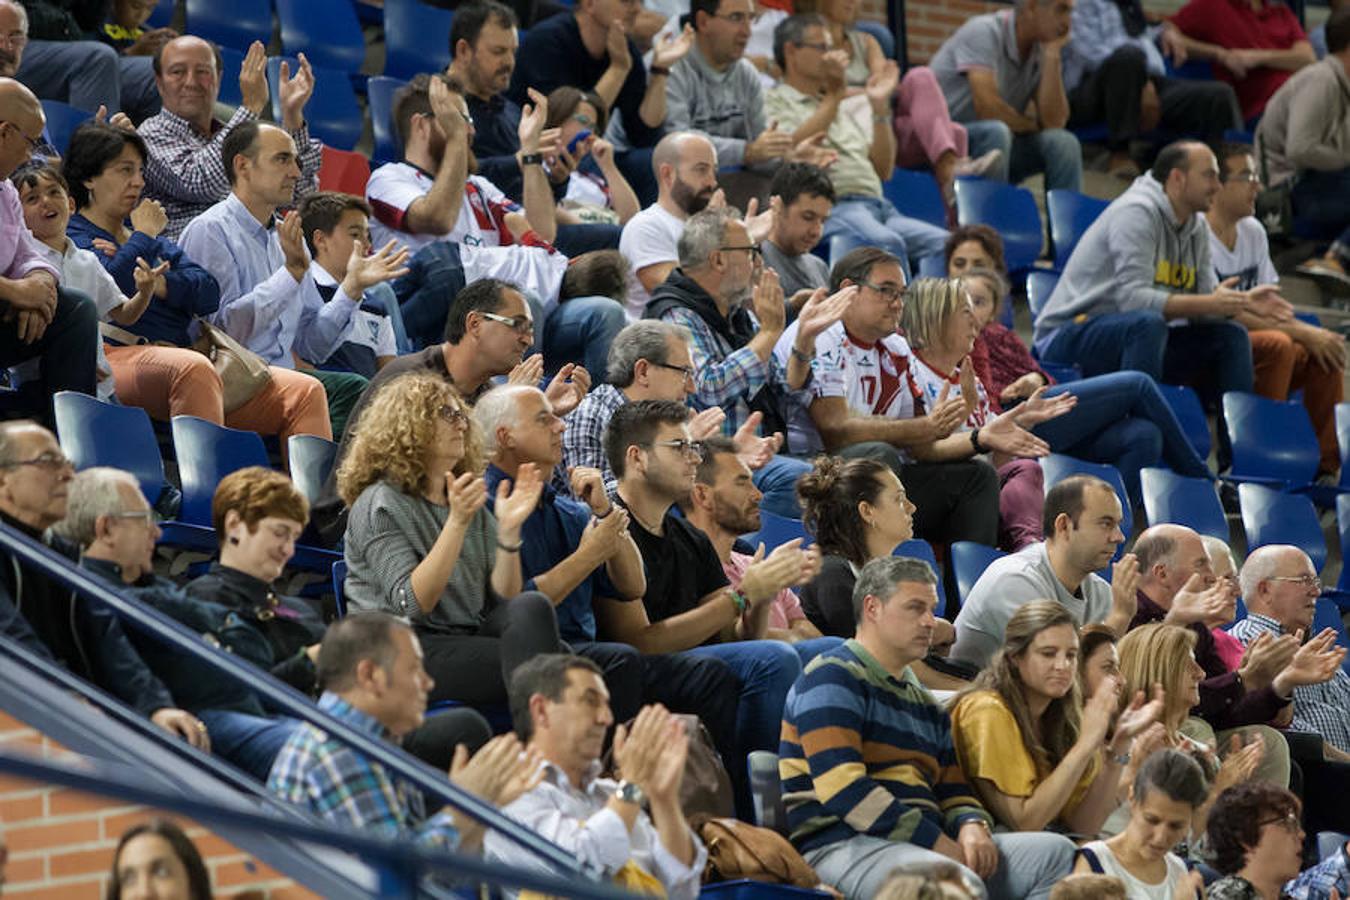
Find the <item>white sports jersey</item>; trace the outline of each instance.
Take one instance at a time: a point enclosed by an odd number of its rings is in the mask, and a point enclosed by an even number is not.
[[[954,399],[962,396],[959,374],[959,370],[948,375],[944,375],[931,367],[919,354],[915,352],[911,369],[914,382],[923,399],[926,408],[930,409],[936,406],[937,400],[944,386],[948,387],[948,399]],[[993,416],[991,404],[981,381],[977,377],[975,383],[978,396],[974,409],[960,430],[969,430],[981,427]]]
[[[365,192],[375,214],[371,226],[373,246],[382,246],[393,238],[414,252],[436,240],[445,240],[469,246],[490,247],[510,245],[516,242],[505,221],[506,215],[522,210],[487,179],[474,175],[469,176],[465,185],[465,196],[453,229],[446,235],[416,234],[407,230],[405,216],[412,203],[430,191],[434,180],[432,175],[409,163],[397,162],[382,165],[372,173]]]

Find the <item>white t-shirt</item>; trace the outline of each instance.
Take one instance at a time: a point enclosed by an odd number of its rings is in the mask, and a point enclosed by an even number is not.
[[[1119,862],[1104,841],[1092,841],[1083,846],[1084,850],[1091,851],[1101,865],[1104,874],[1121,879],[1125,885],[1127,897],[1131,900],[1173,900],[1176,889],[1188,879],[1185,863],[1176,855],[1170,852],[1165,855],[1166,877],[1162,882],[1153,884],[1147,883],[1130,874]]]
[[[466,285],[485,278],[495,278],[515,285],[526,293],[532,294],[543,303],[546,315],[556,307],[562,279],[569,262],[566,255],[537,246],[483,247],[460,245],[459,252]]]
[[[632,268],[633,278],[629,287],[626,312],[631,322],[642,318],[650,296],[636,276],[637,271],[651,265],[663,263],[676,263],[678,259],[677,245],[686,221],[677,217],[658,204],[654,204],[632,217],[623,227],[619,249]]]
[[[1237,235],[1232,251],[1209,229],[1209,238],[1212,264],[1219,282],[1235,276],[1239,279],[1233,289],[1246,291],[1258,285],[1279,284],[1279,278],[1269,254],[1268,240],[1265,230],[1254,216],[1242,218],[1237,224]]]
[[[88,294],[95,304],[100,321],[109,321],[109,313],[127,300],[112,277],[103,267],[92,251],[79,248],[67,237],[65,253],[61,254],[42,243],[37,243],[46,260],[60,272],[61,287],[77,290]],[[111,369],[104,352],[103,342],[100,338],[97,342],[97,378],[96,393],[99,400],[112,401],[115,394],[115,385]],[[33,359],[11,369],[19,382],[40,378],[39,360]]]
[[[938,371],[925,361],[920,354],[915,353],[911,370],[914,381],[922,395],[926,410],[935,408],[944,386],[948,388],[948,400],[962,397],[959,370],[947,376]],[[992,407],[982,383],[977,377],[975,381],[978,398],[974,408],[960,430],[965,431],[984,426],[993,415]]]
[[[447,235],[417,234],[407,230],[405,216],[412,203],[430,191],[434,181],[432,175],[407,162],[395,162],[380,166],[373,172],[367,185],[366,194],[375,215],[370,225],[373,246],[382,246],[392,239],[404,244],[413,253],[436,240],[446,240],[464,245],[493,247],[514,244],[514,238],[506,224],[505,216],[522,210],[488,180],[476,175],[469,176],[465,185],[465,196],[454,227]]]
[[[848,334],[842,322],[837,322],[816,338],[816,355],[812,365],[813,376],[809,391],[810,398],[844,397],[851,413],[862,416],[883,416],[896,419],[915,418],[918,389],[912,378],[912,352],[905,338],[893,333],[871,345],[859,342]],[[820,437],[807,411],[794,402],[789,424],[789,447],[794,452],[815,452],[822,449]],[[775,354],[786,367],[797,335],[797,323],[793,322],[775,345]]]

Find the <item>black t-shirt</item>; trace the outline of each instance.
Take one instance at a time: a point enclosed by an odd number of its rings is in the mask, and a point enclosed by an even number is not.
[[[842,556],[826,555],[822,561],[821,571],[816,579],[801,589],[801,605],[807,619],[826,636],[853,637],[856,627],[852,598],[856,578],[852,566]]]
[[[636,517],[630,517],[630,532],[641,554],[646,572],[647,589],[643,601],[650,621],[658,622],[698,607],[703,597],[730,584],[710,538],[683,518],[667,511],[662,523],[663,535],[654,535],[638,523]],[[707,643],[717,643],[715,635]]]

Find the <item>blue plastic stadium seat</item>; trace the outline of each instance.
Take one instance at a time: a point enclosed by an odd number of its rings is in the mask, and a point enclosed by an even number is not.
[[[53,147],[62,155],[66,154],[71,135],[83,123],[92,119],[92,114],[56,100],[42,100],[41,103],[46,120],[47,133]]]
[[[1310,485],[1316,477],[1320,460],[1319,445],[1305,408],[1299,403],[1276,401],[1254,394],[1227,391],[1223,396],[1224,423],[1232,448],[1232,464],[1229,476],[1234,481],[1267,484],[1286,489],[1302,489]]]
[[[1206,479],[1184,477],[1164,468],[1148,467],[1141,470],[1141,485],[1146,516],[1149,526],[1165,523],[1185,525],[1202,534],[1211,535],[1227,543],[1230,531],[1215,485]]]
[[[313,66],[349,73],[359,72],[364,62],[366,50],[364,38],[351,0],[276,0],[282,46],[287,55],[293,56],[303,52]]]
[[[1156,383],[1157,388],[1172,410],[1193,448],[1202,459],[1208,459],[1212,444],[1208,422],[1201,399],[1194,389],[1188,386]]]
[[[883,183],[883,195],[904,215],[943,228],[947,228],[947,207],[937,183],[930,172],[896,168],[889,179]]]
[[[1044,240],[1044,232],[1036,202],[1030,191],[999,182],[977,178],[959,177],[955,183],[958,219],[961,225],[986,224],[997,230],[1004,239],[1006,264],[1009,272],[1015,274],[1023,272],[1031,268],[1040,256]]]
[[[782,794],[777,755],[771,751],[756,750],[747,754],[747,771],[755,818],[755,825],[775,831],[786,836],[787,832],[787,820]]]
[[[344,617],[346,612],[345,582],[347,575],[348,567],[344,558],[340,558],[331,565],[331,578],[334,595],[336,612],[339,618]]]
[[[186,0],[186,33],[245,52],[254,41],[261,41],[265,45],[270,41],[273,29],[272,16],[272,5],[270,0],[232,0],[228,4],[218,0]]]
[[[780,516],[762,509],[760,510],[761,527],[759,531],[742,536],[744,540],[752,546],[764,543],[766,555],[779,546],[797,538],[803,538],[803,547],[809,546],[813,541],[806,531],[801,520]]]
[[[393,118],[393,99],[396,92],[408,82],[394,78],[381,76],[370,79],[367,86],[367,96],[374,138],[374,145],[372,161],[374,165],[400,160],[402,156],[400,143]]]
[[[1347,634],[1340,607],[1330,599],[1320,596],[1316,601],[1313,621],[1308,633],[1317,634],[1328,628],[1332,628],[1336,636],[1335,642],[1338,646],[1350,649],[1350,638]],[[1342,662],[1342,669],[1350,672],[1350,655]]]
[[[312,134],[326,145],[333,145],[339,149],[351,151],[357,144],[363,134],[364,124],[360,106],[350,80],[345,73],[314,66],[315,89],[305,108],[305,119]],[[279,122],[282,117],[279,85],[281,84],[280,67],[283,60],[287,62],[292,78],[299,67],[294,57],[273,57],[267,61],[267,75],[271,90],[273,116]]]
[[[1343,488],[1350,488],[1350,403],[1338,403],[1335,408],[1335,423],[1341,463],[1341,471],[1339,484]]]
[[[1127,541],[1132,532],[1133,518],[1131,506],[1120,473],[1113,465],[1088,462],[1064,455],[1051,453],[1040,460],[1044,477],[1044,486],[1047,490],[1065,478],[1075,475],[1089,475],[1097,477],[1111,485],[1121,503],[1123,515],[1121,529]]]
[[[176,0],[157,0],[156,4],[144,26],[149,29],[167,27],[171,25],[176,5]]]
[[[909,557],[927,562],[932,569],[937,579],[936,591],[938,600],[935,614],[941,617],[946,615],[947,603],[942,577],[943,571],[942,566],[937,561],[932,545],[926,540],[915,538],[901,544],[894,550],[893,555],[899,557]]]
[[[179,415],[170,420],[179,467],[183,496],[180,519],[186,523],[206,527],[212,527],[211,504],[218,482],[228,474],[249,466],[267,467],[269,461],[262,439],[257,433],[220,426],[198,417]]]
[[[854,24],[860,31],[872,35],[877,41],[884,56],[889,59],[896,59],[896,41],[894,36],[884,23],[864,19],[860,19]]]
[[[335,442],[315,435],[300,434],[290,436],[288,440],[288,457],[292,478],[296,486],[312,506],[320,496],[324,484],[332,470],[336,457],[338,446]]]
[[[1044,308],[1054,290],[1057,286],[1062,273],[1058,271],[1037,269],[1027,273],[1026,286],[1028,304],[1034,321]]]
[[[1290,544],[1298,547],[1308,554],[1317,570],[1321,571],[1327,561],[1327,548],[1314,505],[1306,496],[1285,493],[1259,484],[1244,483],[1238,485],[1240,510],[1249,550],[1271,544]]]
[[[969,541],[959,541],[952,544],[951,550],[953,570],[956,578],[959,601],[964,606],[970,591],[988,566],[994,561],[1007,555],[996,548]]]
[[[1067,189],[1054,189],[1047,192],[1047,207],[1056,268],[1062,269],[1066,264],[1074,248],[1088,228],[1108,205],[1107,201]]]
[[[846,255],[853,250],[865,245],[864,239],[852,232],[834,234],[828,241],[825,261],[831,269]]]
[[[425,5],[415,0],[386,0],[384,8],[386,51],[384,75],[407,80],[422,72],[442,72],[451,61],[448,37],[453,19],[453,12]]]
[[[144,408],[106,403],[86,394],[63,390],[53,397],[57,433],[62,449],[79,470],[97,466],[106,466],[124,470],[135,476],[147,501],[153,506],[166,485],[164,469],[153,426]]]
[[[222,46],[218,48],[221,56],[221,71],[218,101],[228,106],[237,107],[243,102],[239,84],[239,78],[244,57],[244,53],[231,47]]]

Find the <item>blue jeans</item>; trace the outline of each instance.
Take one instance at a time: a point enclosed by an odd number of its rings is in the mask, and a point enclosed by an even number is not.
[[[825,224],[823,238],[825,242],[842,233],[856,238],[859,244],[876,246],[889,252],[900,260],[908,281],[912,261],[916,262],[926,256],[943,253],[948,231],[923,221],[905,216],[886,198],[849,195],[838,200]]]
[[[997,119],[962,123],[968,132],[969,157],[977,157],[993,149],[1000,149],[1003,153],[1000,164],[987,173],[987,177],[1016,184],[1031,175],[1045,172],[1045,189],[1068,189],[1081,192],[1082,178],[1082,149],[1077,137],[1065,129],[1048,129],[1034,133],[1014,135],[1008,125]]]
[[[776,455],[762,467],[751,474],[756,488],[762,492],[761,508],[780,516],[796,519],[802,519],[802,512],[794,489],[798,478],[813,467],[809,462],[789,456]]]
[[[1127,370],[1084,379],[1049,389],[1049,397],[1069,391],[1078,399],[1071,413],[1038,425],[1034,432],[1050,444],[1052,451],[1099,463],[1110,463],[1120,471],[1132,503],[1137,507],[1143,502],[1138,471],[1145,467],[1157,465],[1161,458],[1171,469],[1182,475],[1212,479],[1209,469],[1192,447],[1174,413],[1151,379],[1140,372]]]
[[[737,716],[737,733],[741,754],[756,750],[776,751],[779,744],[784,705],[787,693],[802,671],[802,663],[796,651],[786,642],[767,640],[748,640],[695,647],[684,652],[691,655],[713,657],[726,663],[740,680],[741,686]]]
[[[122,56],[109,45],[96,41],[56,41],[34,40],[27,45],[16,77],[40,98],[62,101],[76,108],[92,113],[101,105],[106,106],[110,115],[118,111],[126,112],[136,123],[159,111],[160,101],[154,78],[151,58],[147,56]]]
[[[213,753],[224,758],[260,781],[266,781],[274,759],[299,723],[289,718],[263,718],[244,713],[224,710],[202,710],[196,714],[207,726]]]
[[[589,223],[591,224],[558,224],[554,245],[560,252],[569,257],[575,257],[587,252],[606,249],[617,249],[622,229],[619,225]]]
[[[824,636],[819,638],[803,640],[789,645],[797,652],[803,669],[817,656],[822,653],[836,648],[844,642],[844,638],[831,636]]]
[[[544,355],[547,372],[555,372],[568,362],[579,362],[587,369],[595,383],[603,382],[606,375],[608,354],[613,339],[627,323],[623,305],[608,297],[593,296],[589,297],[574,297],[562,302],[548,315],[542,330],[542,344],[536,341]]]
[[[1299,176],[1291,192],[1291,200],[1295,216],[1295,229],[1322,237],[1331,237],[1342,233],[1350,224],[1350,168],[1333,171],[1304,170]],[[1350,233],[1346,233],[1340,238],[1343,242]]]

